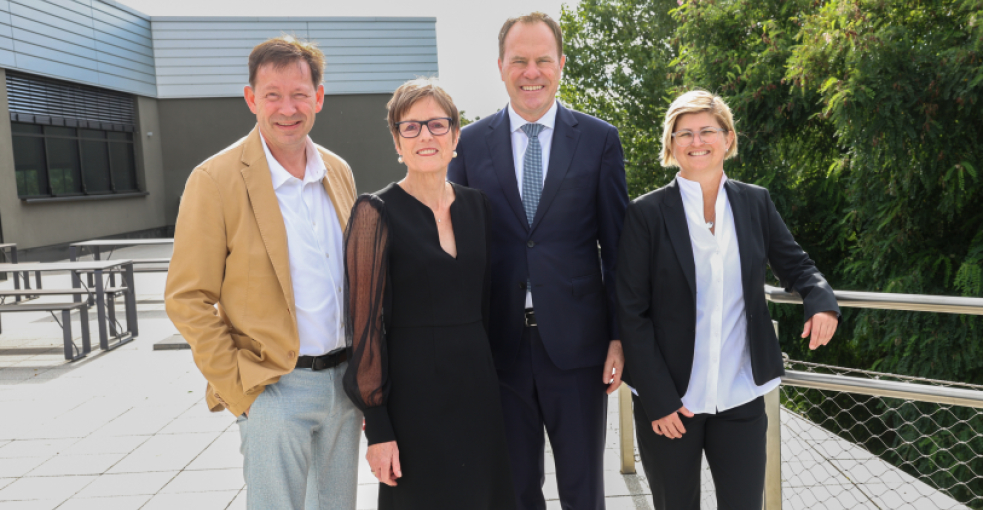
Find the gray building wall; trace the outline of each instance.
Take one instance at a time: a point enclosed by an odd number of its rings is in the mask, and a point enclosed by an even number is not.
[[[185,183],[192,170],[200,163],[244,136],[255,126],[256,120],[242,97],[232,98],[179,99],[158,99],[160,118],[166,197],[166,224],[173,225]],[[314,142],[334,152],[347,161],[352,168],[359,193],[375,191],[405,176],[405,167],[396,161],[397,156],[385,120],[386,106],[391,94],[326,95],[324,107],[317,116],[310,136]]]
[[[165,214],[165,191],[160,137],[160,123],[155,99],[141,97],[137,99],[138,133],[134,135],[138,182],[149,195],[124,198],[100,198],[95,200],[26,202],[18,199],[6,86],[6,71],[0,67],[0,221],[4,242],[14,242],[22,249],[58,244],[162,227],[167,224]],[[147,132],[153,132],[154,136],[148,137]]]
[[[247,59],[252,48],[266,39],[286,34],[315,42],[325,54],[327,62],[324,79],[326,95],[392,93],[400,84],[414,77],[436,75],[438,71],[435,18],[260,18],[229,17],[225,18],[152,17],[152,32],[157,78],[158,98],[201,97],[241,97],[243,85],[248,82]]]
[[[242,88],[248,81],[247,58],[252,48],[267,38],[287,34],[315,41],[326,55],[325,105],[311,134],[315,142],[337,153],[352,166],[359,192],[375,191],[404,175],[385,122],[385,105],[394,90],[407,79],[438,74],[435,18],[345,18],[149,17],[111,0],[0,0],[0,232],[5,242],[17,242],[21,250],[173,226],[186,178],[197,164],[250,132],[256,121],[242,100]],[[135,94],[139,127],[134,134],[138,185],[148,196],[121,198],[101,197],[77,201],[21,201],[17,193],[4,69],[8,69]]]
[[[152,97],[157,95],[150,19],[133,10],[114,3],[97,0],[0,0],[0,67]]]

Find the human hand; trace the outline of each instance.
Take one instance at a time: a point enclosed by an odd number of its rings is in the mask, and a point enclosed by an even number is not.
[[[671,439],[681,438],[686,431],[678,415],[681,414],[691,419],[695,415],[684,406],[676,412],[674,412],[661,419],[652,422],[653,429],[657,434],[666,436]]]
[[[251,408],[251,404],[245,411],[245,413],[244,413],[247,418],[249,417],[249,412]]]
[[[609,347],[602,377],[603,383],[609,385],[605,393],[610,394],[620,388],[625,361],[622,345],[620,340],[613,340],[609,342]]]
[[[402,476],[397,445],[395,440],[384,443],[379,443],[369,446],[366,457],[374,476],[381,482],[390,486],[397,486],[396,479]]]
[[[815,314],[806,322],[801,337],[804,338],[810,337],[810,342],[809,349],[814,350],[821,346],[828,344],[836,330],[838,326],[838,318],[836,312],[826,311]]]

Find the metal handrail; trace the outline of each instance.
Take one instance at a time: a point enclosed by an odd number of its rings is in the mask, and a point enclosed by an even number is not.
[[[983,391],[940,386],[932,386],[905,382],[870,379],[840,375],[787,370],[781,381],[783,385],[813,389],[843,392],[880,397],[896,398],[913,401],[977,408],[983,408]]]
[[[983,298],[975,298],[910,294],[865,292],[834,290],[839,306],[844,307],[890,310],[898,310],[976,315],[983,315]],[[803,304],[802,298],[796,293],[787,292],[782,288],[764,285],[766,299],[774,303],[789,304]]]

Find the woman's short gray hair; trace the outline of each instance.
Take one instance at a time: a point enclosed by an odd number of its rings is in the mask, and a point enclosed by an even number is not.
[[[392,135],[398,140],[398,128],[397,123],[401,121],[403,116],[418,102],[427,98],[432,98],[451,120],[451,128],[456,134],[460,128],[460,114],[450,95],[438,85],[436,78],[416,78],[401,85],[394,93],[387,105],[387,121]]]
[[[723,129],[736,134],[735,124],[731,110],[721,97],[704,90],[693,90],[683,94],[674,100],[669,107],[665,118],[662,139],[662,166],[667,167],[680,166],[672,153],[672,134],[675,130],[676,123],[679,117],[686,114],[708,112],[714,117]],[[736,135],[725,155],[725,160],[735,157],[738,152],[738,143]]]

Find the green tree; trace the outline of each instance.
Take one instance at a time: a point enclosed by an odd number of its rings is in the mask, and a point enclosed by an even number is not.
[[[983,2],[976,0],[839,0],[830,2],[805,19],[786,75],[799,89],[819,92],[823,117],[829,118],[841,149],[834,166],[847,196],[847,207],[841,211],[849,232],[856,237],[841,278],[851,287],[868,291],[977,296],[983,295],[979,279],[983,239],[983,182],[975,169],[983,167],[983,151],[978,144],[983,137],[983,30],[978,19]],[[867,311],[858,315],[852,334],[875,368],[906,374],[983,383],[983,350],[980,319],[946,314]]]
[[[472,119],[467,117],[464,110],[460,110],[459,112],[460,124],[462,128],[478,120],[480,120],[480,116],[476,116],[476,117]]]
[[[675,80],[671,64],[677,53],[672,42],[676,24],[668,12],[677,5],[675,0],[584,0],[573,10],[563,7],[561,19],[565,39],[564,50],[567,58],[560,90],[560,99],[573,108],[596,116],[618,127],[625,151],[627,181],[630,195],[636,196],[667,183],[675,173],[662,168],[660,162],[662,123],[666,109],[672,98],[668,95]]]

